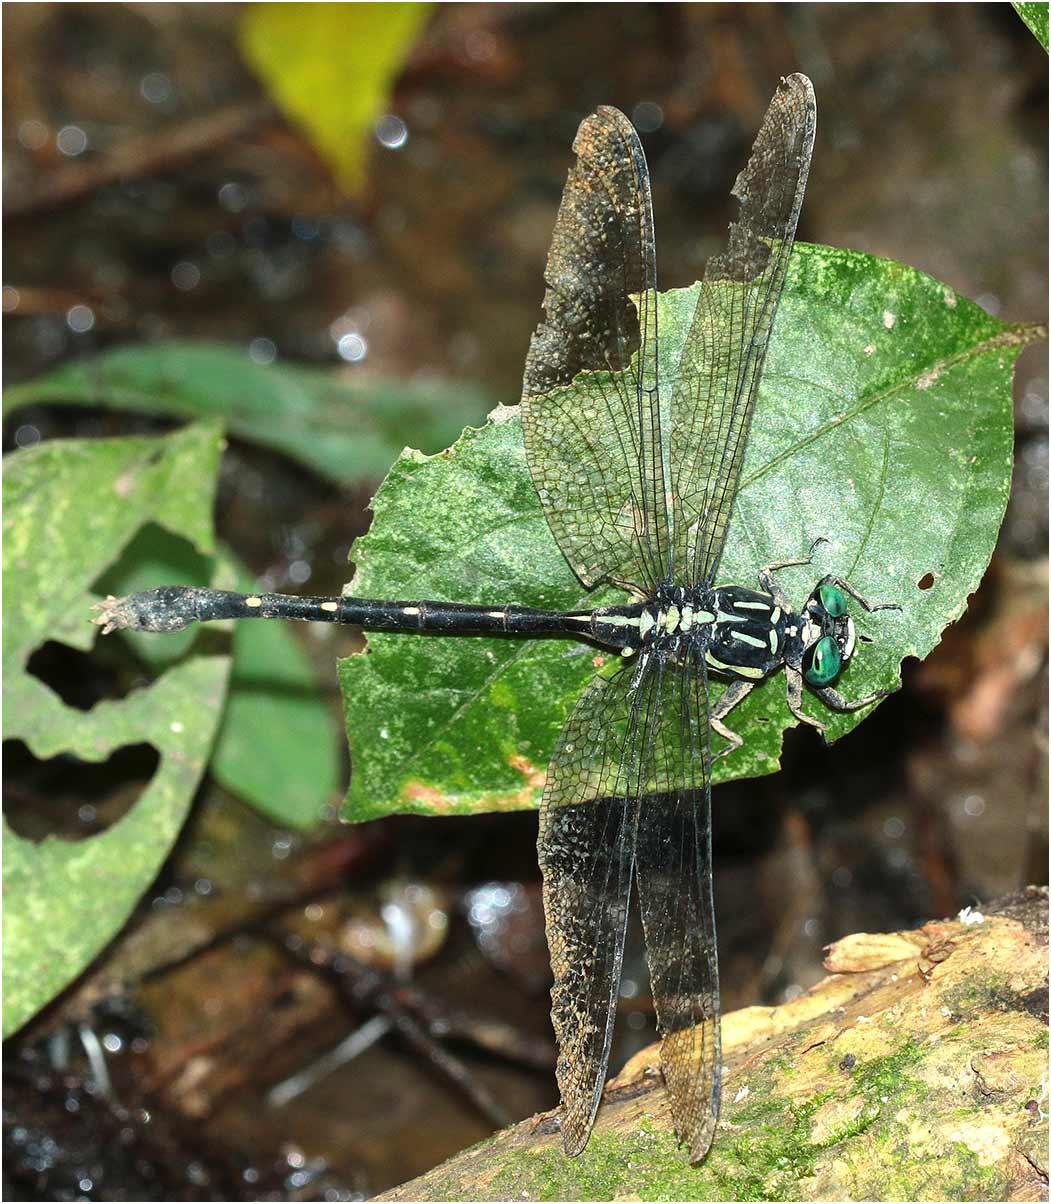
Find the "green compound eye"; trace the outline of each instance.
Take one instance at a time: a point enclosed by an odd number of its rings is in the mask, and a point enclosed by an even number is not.
[[[809,684],[819,687],[828,686],[838,675],[842,666],[842,658],[836,641],[830,636],[824,636],[808,648],[804,656],[804,676]]]
[[[847,606],[845,596],[841,590],[831,585],[824,585],[819,587],[818,592],[819,601],[829,615],[834,618],[842,617],[846,612]]]

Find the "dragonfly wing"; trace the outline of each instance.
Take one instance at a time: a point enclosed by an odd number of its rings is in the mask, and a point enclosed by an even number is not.
[[[739,219],[731,224],[728,247],[708,262],[691,327],[683,349],[672,403],[671,456],[674,484],[676,561],[686,566],[690,584],[704,585],[713,583],[733,506],[763,362],[786,273],[804,193],[816,129],[816,102],[810,80],[798,73],[783,79],[771,102],[747,164],[732,189],[741,206]]]
[[[710,796],[710,736],[704,663],[695,667],[658,669],[664,676],[661,707],[645,757],[645,793],[641,799],[637,839],[636,872],[652,990],[661,1040],[661,1060],[677,1135],[689,1146],[691,1161],[699,1161],[710,1147],[718,1116],[720,1084],[719,988],[712,890]]]
[[[521,409],[528,462],[553,535],[580,579],[590,587],[605,579],[649,591],[666,575],[668,547],[665,454],[657,380],[656,266],[649,175],[641,145],[631,122],[615,108],[602,107],[581,123],[573,146],[578,159],[570,171],[561,202],[545,272],[544,320],[533,335],[526,362]]]
[[[634,857],[639,798],[639,755],[658,705],[651,673],[631,691],[631,674],[626,668],[613,678],[596,677],[584,692],[564,726],[550,764],[540,811],[538,848],[548,939],[553,973],[552,1020],[558,1044],[557,1076],[563,1102],[562,1132],[565,1151],[572,1156],[580,1152],[587,1142],[604,1086],[619,987]]]

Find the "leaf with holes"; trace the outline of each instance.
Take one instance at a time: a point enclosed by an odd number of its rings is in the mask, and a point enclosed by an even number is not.
[[[762,564],[800,557],[822,536],[813,565],[780,574],[789,596],[800,606],[820,576],[836,571],[874,602],[898,602],[903,610],[857,616],[862,646],[838,685],[847,698],[896,685],[903,658],[926,656],[963,609],[989,561],[1007,501],[1012,463],[1011,377],[1014,359],[1024,346],[1047,336],[1043,327],[1007,327],[944,285],[910,268],[854,252],[796,244],[769,351],[720,580],[750,586]],[[607,656],[573,642],[372,634],[365,654],[342,660],[340,672],[354,771],[345,814],[357,820],[402,810],[438,814],[535,806],[556,734],[582,687]],[[428,598],[571,608],[603,604],[624,594],[586,595],[551,538],[528,473],[516,410],[503,409],[437,457],[403,454],[375,497],[373,528],[354,545],[355,595],[407,600]],[[744,748],[715,763],[715,781],[773,772],[778,766],[783,730],[794,722],[786,706],[783,674],[775,674],[735,709],[733,726],[745,739]],[[674,366],[695,304],[696,287],[661,295],[659,319],[666,367]],[[865,714],[834,714],[808,696],[806,710],[827,722],[830,739],[845,735]],[[585,375],[567,388],[567,400],[590,385]]]
[[[328,700],[323,698],[318,675],[289,624],[244,622],[234,626],[233,662],[226,708],[208,769],[222,785],[278,824],[305,831],[315,826],[333,800],[339,774],[339,737]],[[172,581],[209,586],[216,574],[215,562],[152,523],[137,534],[114,566],[99,581],[100,592],[120,595]],[[124,638],[155,672],[183,659],[196,640],[207,638],[200,628],[191,628],[158,639],[155,634],[123,632],[112,638]],[[231,589],[253,590],[257,583],[227,548],[220,559]]]
[[[75,842],[50,835],[38,843],[17,835],[5,824],[3,847],[5,980],[2,1031],[10,1034],[70,983],[114,936],[158,872],[182,824],[207,761],[224,702],[229,661],[225,656],[196,658],[171,669],[150,686],[121,701],[97,703],[89,712],[72,709],[26,668],[31,654],[46,640],[88,651],[99,630],[91,625],[92,584],[144,522],[158,522],[207,551],[211,548],[211,508],[221,440],[219,429],[200,425],[164,438],[51,442],[7,457],[3,482],[4,518],[3,680],[5,740],[20,739],[41,760],[67,755],[97,764],[128,745],[151,744],[161,758],[154,774],[131,809],[105,831]]]

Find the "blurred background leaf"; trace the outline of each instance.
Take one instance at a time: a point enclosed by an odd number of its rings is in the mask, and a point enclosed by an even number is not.
[[[286,454],[334,482],[353,482],[382,476],[404,445],[409,432],[415,445],[436,452],[453,441],[467,424],[482,420],[487,409],[478,388],[444,381],[345,381],[333,370],[295,365],[255,363],[244,349],[208,342],[168,340],[113,348],[100,354],[68,361],[33,379],[6,388],[3,401],[5,415],[29,404],[47,402],[95,406],[195,419],[219,417],[231,433]]]
[[[245,10],[240,30],[240,43],[245,57],[285,112],[304,129],[345,190],[353,195],[363,187],[368,131],[383,112],[393,82],[401,70],[430,11],[429,3],[258,3]]]

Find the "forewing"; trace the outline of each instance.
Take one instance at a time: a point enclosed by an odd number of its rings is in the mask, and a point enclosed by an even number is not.
[[[628,668],[611,679],[596,677],[581,697],[563,729],[550,764],[540,812],[538,849],[548,938],[553,974],[552,1019],[559,1050],[556,1072],[563,1102],[562,1134],[566,1153],[576,1155],[587,1142],[605,1081],[620,978],[638,818],[639,755],[658,703],[650,674],[631,692]]]
[[[655,253],[649,175],[640,142],[629,120],[615,108],[602,107],[582,122],[574,142],[577,161],[570,171],[556,222],[545,273],[544,319],[532,337],[523,382],[522,415],[528,463],[555,539],[585,586],[609,579],[648,592],[665,576],[669,543],[664,446],[657,375],[657,325]]]
[[[675,561],[687,567],[689,584],[712,584],[716,573],[734,500],[762,367],[793,243],[807,178],[816,127],[816,104],[810,80],[797,73],[782,80],[764,119],[747,165],[734,184],[733,195],[742,203],[738,220],[731,225],[728,247],[708,262],[692,325],[684,345],[672,402],[671,457],[675,503]]]
[[[644,787],[638,822],[636,870],[651,984],[661,1042],[661,1060],[677,1135],[689,1148],[691,1161],[699,1161],[709,1149],[718,1117],[720,1082],[719,987],[712,887],[710,805],[710,737],[705,672],[702,664],[684,669],[673,666],[660,670],[665,680],[656,684],[661,703],[645,755]]]

